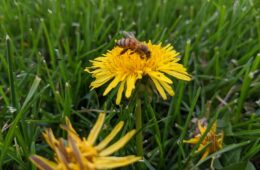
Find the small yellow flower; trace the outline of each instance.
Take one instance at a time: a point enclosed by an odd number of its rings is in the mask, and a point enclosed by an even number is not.
[[[208,132],[206,137],[204,138],[199,147],[197,150],[198,153],[206,147],[205,151],[202,156],[201,160],[206,158],[210,153],[213,153],[222,148],[223,139],[224,135],[223,130],[220,134],[216,134],[217,124],[218,123],[214,122],[209,132]],[[184,143],[194,144],[198,143],[201,137],[205,132],[207,128],[207,126],[203,126],[201,121],[198,121],[198,128],[200,133],[193,138],[188,140],[184,140]]]
[[[151,79],[155,87],[164,100],[168,98],[167,97],[166,93],[172,96],[175,95],[171,85],[174,82],[167,76],[172,76],[184,80],[189,81],[192,79],[184,67],[177,62],[180,60],[177,56],[179,55],[173,48],[170,44],[162,48],[161,44],[155,45],[150,42],[146,43],[144,42],[148,47],[151,52],[150,58],[141,58],[138,53],[133,53],[129,50],[123,54],[119,54],[122,52],[123,48],[117,46],[112,49],[102,56],[95,59],[91,61],[92,65],[91,67],[88,67],[84,70],[92,74],[95,79],[91,84],[91,89],[97,88],[103,85],[109,81],[109,84],[102,95],[106,96],[111,90],[119,85],[119,90],[118,88],[117,95],[116,104],[120,104],[123,92],[125,89],[125,95],[128,99],[130,97],[132,92],[135,88],[137,80],[142,79],[147,76]]]
[[[105,118],[105,113],[100,113],[99,117],[87,138],[80,138],[72,126],[68,118],[66,118],[66,125],[61,125],[61,128],[65,129],[68,133],[67,140],[62,138],[56,139],[51,129],[48,129],[42,134],[49,145],[55,152],[55,161],[51,161],[43,157],[36,155],[30,156],[30,160],[41,170],[85,170],[108,169],[117,168],[131,164],[141,159],[142,158],[133,155],[122,157],[109,156],[123,147],[133,136],[137,130],[132,130],[112,145],[107,146],[120,131],[124,125],[123,121],[119,122],[107,137],[101,142],[97,145],[95,145],[95,142],[103,125]]]

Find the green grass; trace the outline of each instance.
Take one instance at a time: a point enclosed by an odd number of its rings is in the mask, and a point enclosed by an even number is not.
[[[180,0],[176,1],[166,0],[136,0],[132,1],[122,0],[109,1],[101,0],[97,1],[45,0],[25,0],[17,1],[1,0],[0,5],[0,126],[2,130],[0,137],[0,164],[3,169],[35,169],[29,161],[28,156],[35,153],[48,157],[52,155],[51,150],[43,140],[41,133],[45,127],[52,127],[56,136],[65,136],[58,126],[64,122],[65,115],[69,117],[79,133],[83,136],[87,135],[97,116],[97,112],[104,109],[105,102],[110,113],[106,119],[106,128],[100,136],[104,137],[120,119],[126,122],[124,133],[135,127],[133,116],[135,103],[128,101],[122,102],[129,107],[119,107],[115,105],[114,93],[104,98],[102,94],[103,88],[90,92],[89,85],[92,80],[89,74],[83,71],[85,67],[90,65],[89,60],[95,58],[113,47],[116,39],[120,38],[120,31],[124,30],[136,32],[138,38],[142,40],[150,40],[154,43],[172,44],[182,57],[181,61],[188,69],[193,78],[192,82],[174,81],[175,96],[166,101],[155,95],[151,104],[147,99],[143,101],[142,116],[143,121],[144,151],[144,163],[137,163],[125,169],[165,169],[203,169],[210,166],[216,169],[259,169],[260,149],[260,69],[260,3],[256,0],[237,0],[233,1],[219,0],[204,1]],[[180,141],[190,138],[196,125],[192,122],[192,118],[203,118],[207,118],[211,127],[213,120],[218,120],[218,127],[224,131],[225,135],[223,149],[211,155],[205,161],[199,161],[200,154],[194,152],[197,146],[192,147]],[[119,151],[118,155],[136,154],[135,140],[131,140],[124,149]]]

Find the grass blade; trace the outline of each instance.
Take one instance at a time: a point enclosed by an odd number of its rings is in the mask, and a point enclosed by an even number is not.
[[[3,150],[1,153],[0,160],[0,166],[1,168],[3,164],[3,160],[6,155],[6,153],[11,142],[15,133],[15,131],[17,127],[18,123],[22,117],[25,112],[29,102],[35,93],[38,88],[39,84],[41,80],[40,78],[36,76],[29,92],[22,106],[22,107],[11,124],[12,125],[8,131],[6,136],[5,138]]]

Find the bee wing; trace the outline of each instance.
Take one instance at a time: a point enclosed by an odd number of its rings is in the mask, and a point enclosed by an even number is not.
[[[127,38],[132,38],[136,39],[134,33],[135,32],[130,32],[122,31],[121,33]]]

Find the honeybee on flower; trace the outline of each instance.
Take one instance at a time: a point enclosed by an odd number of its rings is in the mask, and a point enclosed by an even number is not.
[[[131,54],[135,53],[135,52],[139,54],[141,58],[144,58],[145,55],[147,59],[149,59],[151,55],[151,53],[148,47],[148,46],[136,39],[133,33],[134,32],[127,32],[123,31],[122,33],[124,34],[125,38],[123,38],[117,41],[116,44],[118,46],[122,48],[124,48],[121,52],[120,54],[122,55],[123,54],[128,50],[132,50]]]
[[[132,40],[120,39],[114,48],[101,56],[89,61],[93,64],[89,67],[85,67],[86,72],[90,73],[95,80],[90,84],[91,89],[97,88],[108,83],[108,85],[103,93],[104,96],[108,94],[113,88],[118,88],[117,93],[116,104],[120,104],[122,97],[123,92],[125,91],[125,97],[129,98],[136,86],[138,80],[149,80],[142,83],[146,85],[149,84],[157,90],[164,100],[168,99],[167,98],[167,92],[170,96],[174,96],[174,92],[172,88],[173,81],[168,77],[171,76],[183,80],[187,81],[191,81],[191,76],[187,72],[186,68],[182,64],[178,63],[180,61],[179,54],[173,48],[170,44],[163,46],[160,44],[152,44],[151,41],[147,42],[142,42],[138,43],[138,48],[135,46],[130,48],[130,44],[132,44]],[[129,44],[128,48],[126,48],[126,44]],[[147,50],[140,50],[145,49]]]

